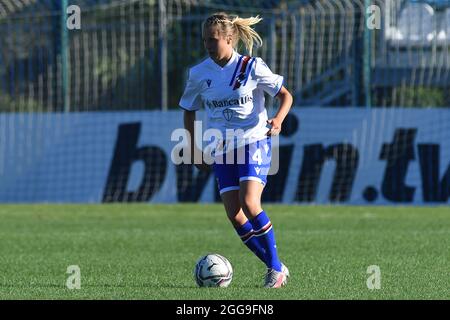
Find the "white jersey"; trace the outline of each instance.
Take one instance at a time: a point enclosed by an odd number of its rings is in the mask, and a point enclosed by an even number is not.
[[[209,57],[189,70],[189,78],[183,95],[179,104],[183,109],[191,111],[198,110],[204,105],[208,115],[208,127],[220,130],[225,138],[227,129],[240,129],[245,132],[243,138],[248,142],[264,139],[268,130],[266,122],[268,118],[265,104],[264,91],[273,96],[277,95],[283,84],[283,77],[273,73],[261,58],[255,58],[241,55],[234,51],[232,57],[225,66],[221,67]]]

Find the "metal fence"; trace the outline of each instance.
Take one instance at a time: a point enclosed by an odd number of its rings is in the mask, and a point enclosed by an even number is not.
[[[419,42],[407,37],[400,40],[398,27],[419,18],[411,14],[405,17],[400,14],[409,1],[397,0],[370,1],[366,0],[256,1],[240,1],[240,7],[233,1],[202,1],[192,0],[70,1],[81,8],[81,30],[67,30],[64,1],[0,0],[0,112],[124,110],[163,109],[176,108],[185,83],[187,68],[205,57],[201,36],[201,22],[212,12],[223,11],[244,16],[260,15],[264,20],[255,28],[263,37],[264,45],[253,53],[262,57],[274,71],[285,76],[287,87],[293,92],[296,105],[413,106],[449,106],[450,33],[429,39]],[[419,7],[412,12],[428,19],[437,26],[450,26],[444,6],[433,9],[432,5],[421,3],[416,6],[429,6],[434,11],[432,15],[422,14]],[[367,9],[370,4],[380,7],[381,29],[367,29],[365,20],[371,13]],[[425,28],[427,24],[418,24],[418,28]]]

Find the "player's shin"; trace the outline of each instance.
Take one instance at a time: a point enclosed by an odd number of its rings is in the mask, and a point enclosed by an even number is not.
[[[266,252],[265,257],[265,262],[268,268],[274,269],[277,271],[281,271],[282,267],[281,263],[278,257],[276,245],[275,237],[271,222],[270,220],[264,211],[263,211],[250,221],[254,230],[254,236],[258,241],[260,246],[262,246]]]
[[[248,220],[244,225],[241,226],[236,228],[236,230],[241,239],[246,246],[264,263],[266,263],[265,252],[264,248],[262,247],[261,246],[258,240],[254,235],[254,231],[252,225]]]

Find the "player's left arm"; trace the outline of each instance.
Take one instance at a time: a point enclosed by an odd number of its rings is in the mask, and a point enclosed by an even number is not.
[[[283,122],[289,111],[291,107],[293,102],[293,98],[289,91],[283,86],[282,87],[276,96],[280,101],[280,106],[275,116],[266,122],[271,125],[271,129],[267,133],[268,136],[275,136],[279,134],[281,130]]]

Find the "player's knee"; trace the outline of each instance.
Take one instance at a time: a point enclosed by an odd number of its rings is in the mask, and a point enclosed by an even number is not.
[[[228,217],[230,221],[234,227],[239,227],[245,224],[247,220],[247,219],[243,212],[241,211],[240,210],[237,214],[232,216],[228,215]]]
[[[261,205],[259,200],[254,198],[247,195],[240,197],[241,206],[244,211],[247,215],[251,215],[253,216],[259,213],[261,209]]]
[[[228,204],[226,207],[226,211],[228,216],[233,217],[239,214],[241,208],[239,203],[234,203],[232,204]]]

